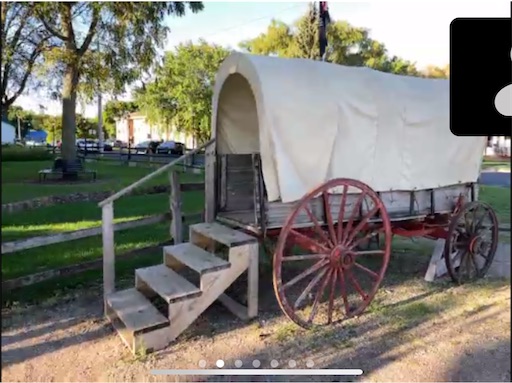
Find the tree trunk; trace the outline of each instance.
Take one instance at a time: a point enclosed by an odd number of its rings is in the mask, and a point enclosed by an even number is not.
[[[62,99],[62,136],[61,155],[66,164],[75,162],[77,158],[76,141],[76,108],[77,88],[79,77],[78,65],[75,63],[68,63],[65,71],[63,84]]]

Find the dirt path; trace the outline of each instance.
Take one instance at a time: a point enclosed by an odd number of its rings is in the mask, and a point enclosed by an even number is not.
[[[297,368],[306,368],[306,361],[313,361],[316,368],[362,368],[365,372],[362,379],[366,381],[510,381],[510,283],[487,282],[472,286],[452,287],[444,283],[428,285],[418,277],[398,284],[385,286],[367,314],[334,328],[312,331],[299,330],[282,317],[271,294],[264,297],[262,305],[265,310],[255,322],[246,324],[237,320],[221,306],[213,305],[174,345],[163,351],[147,356],[132,356],[102,317],[99,293],[92,292],[87,296],[56,304],[12,310],[3,313],[2,350],[2,376],[5,381],[179,381],[175,376],[155,377],[148,372],[152,368],[169,368],[184,369],[197,368],[199,360],[206,360],[209,367],[214,368],[216,360],[223,359],[227,367],[234,368],[234,360],[241,359],[249,367],[254,359],[260,360],[262,368],[270,368],[270,360],[275,359],[285,366],[291,358],[297,362]],[[326,381],[325,377],[308,377],[309,380]],[[241,377],[237,381],[250,379]]]

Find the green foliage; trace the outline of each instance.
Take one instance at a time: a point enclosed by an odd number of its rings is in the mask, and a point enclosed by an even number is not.
[[[188,43],[179,45],[174,51],[166,52],[163,63],[156,71],[155,80],[146,85],[144,89],[139,90],[137,100],[141,109],[146,115],[149,121],[156,124],[164,129],[174,128],[178,131],[192,135],[202,142],[210,138],[211,101],[213,93],[213,87],[216,73],[220,64],[228,55],[229,51],[217,45],[211,45],[201,40],[198,44]]]
[[[4,162],[37,161],[50,160],[53,158],[53,154],[45,148],[37,147],[32,148],[24,147],[16,145],[3,145],[1,152],[1,161]]]
[[[327,31],[329,43],[331,50],[328,57],[329,62],[350,66],[365,66],[386,72],[411,75],[419,75],[414,64],[395,56],[389,56],[384,44],[370,38],[368,29],[356,27],[344,21],[335,21],[330,24]],[[240,44],[241,48],[251,53],[263,55],[276,55],[282,57],[317,59],[319,55],[318,22],[317,10],[311,3],[308,11],[291,26],[279,21],[273,20],[268,27],[266,32],[253,39],[245,41]]]

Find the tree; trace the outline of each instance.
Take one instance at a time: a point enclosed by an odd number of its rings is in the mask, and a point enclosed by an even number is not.
[[[30,4],[32,10],[46,30],[59,44],[45,55],[46,64],[60,75],[58,84],[62,101],[62,156],[65,161],[72,161],[76,159],[76,128],[77,124],[76,107],[78,91],[90,97],[98,90],[115,94],[123,93],[126,84],[132,83],[152,67],[157,55],[157,49],[162,47],[169,30],[164,23],[165,17],[171,15],[184,16],[187,7],[194,12],[200,11],[204,6],[199,2],[40,2]]]
[[[336,21],[329,24],[327,33],[331,51],[328,57],[329,62],[350,66],[366,66],[379,70],[398,74],[419,75],[414,64],[395,56],[389,56],[384,44],[370,38],[369,30],[352,26],[347,21]],[[283,57],[315,59],[319,57],[318,12],[312,3],[310,4],[307,13],[300,18],[291,27],[280,21],[273,20],[267,29],[266,33],[260,35],[254,39],[245,41],[240,44],[241,48],[251,53],[266,55],[275,55]]]
[[[42,63],[43,53],[50,49],[55,41],[35,16],[33,7],[29,3],[17,2],[3,2],[1,8],[1,18],[2,28],[1,32],[2,60],[1,66],[2,76],[0,83],[0,92],[2,116],[6,115],[9,109],[23,92],[29,87],[36,88],[39,84],[33,72]]]
[[[215,76],[220,64],[228,56],[229,51],[217,45],[211,45],[204,41],[201,41],[197,44],[188,43],[179,45],[174,51],[166,52],[163,63],[156,71],[155,80],[146,85],[144,90],[139,90],[137,100],[141,109],[146,115],[148,121],[166,129],[175,128],[179,131],[192,135],[202,143],[210,138],[211,101],[213,94],[213,87]]]
[[[430,65],[421,73],[422,77],[430,78],[449,79],[450,69],[449,64],[444,67],[439,67],[431,65]]]

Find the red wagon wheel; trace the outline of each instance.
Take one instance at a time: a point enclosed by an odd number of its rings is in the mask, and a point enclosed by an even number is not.
[[[273,261],[273,277],[274,289],[281,308],[290,319],[300,326],[307,328],[313,325],[331,324],[362,313],[372,300],[384,276],[390,258],[392,234],[390,221],[385,207],[377,194],[368,185],[356,180],[340,178],[329,181],[304,196],[296,205],[286,221],[281,231]],[[360,251],[357,246],[381,232],[382,247],[376,250]],[[333,188],[337,189],[335,194],[328,193]],[[321,223],[317,217],[325,216]]]
[[[476,201],[464,205],[452,218],[448,231],[448,237],[445,243],[445,249],[444,256],[448,273],[454,282],[459,284],[482,278],[488,271],[493,261],[497,248],[499,231],[498,226],[498,221],[495,212],[488,204]]]

